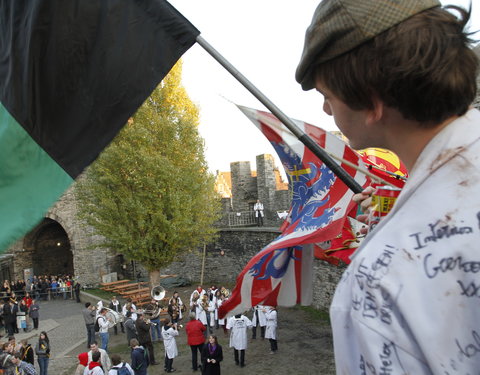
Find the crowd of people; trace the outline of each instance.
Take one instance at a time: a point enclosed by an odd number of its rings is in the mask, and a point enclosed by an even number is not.
[[[28,293],[38,301],[41,300],[47,300],[61,298],[66,299],[75,299],[80,303],[80,290],[81,286],[79,282],[73,279],[73,277],[69,275],[34,275],[31,279],[25,280],[21,279],[14,281],[5,280],[0,288],[0,297],[4,299],[11,297],[12,293],[21,299]]]
[[[28,280],[4,281],[0,288],[0,326],[4,331],[0,336],[8,339],[4,342],[0,342],[0,370],[5,374],[15,374],[36,375],[34,364],[34,358],[36,358],[40,371],[40,375],[48,375],[48,366],[50,355],[50,345],[48,336],[45,331],[40,332],[38,340],[34,347],[25,340],[17,342],[14,335],[21,332],[26,332],[39,329],[40,307],[38,301],[54,299],[75,299],[80,303],[80,284],[68,275],[44,276],[34,276]]]
[[[58,298],[63,299],[75,299],[80,303],[80,284],[68,275],[52,276],[43,275],[45,276],[33,276],[31,280],[4,281],[0,289],[0,327],[5,328],[5,335],[10,337],[22,330],[26,332],[32,329],[38,330],[39,326],[39,313],[40,307],[37,301],[54,299]]]
[[[18,374],[23,375],[37,375],[37,374],[34,364],[34,360],[36,356],[40,371],[40,375],[48,375],[48,367],[50,355],[50,342],[46,331],[41,331],[37,341],[33,347],[28,342],[28,340],[24,339],[19,342],[16,341],[15,336],[9,336],[7,341],[0,344],[0,370],[2,374],[9,375],[14,375]]]
[[[205,290],[200,284],[191,294],[189,302],[185,303],[176,291],[168,300],[168,306],[162,306],[160,301],[154,299],[142,310],[129,300],[123,304],[113,295],[107,309],[101,300],[95,306],[87,302],[82,312],[84,317],[87,333],[87,345],[90,350],[79,355],[76,375],[103,375],[120,373],[120,369],[127,375],[146,375],[148,367],[160,364],[156,359],[153,343],[157,341],[163,341],[164,351],[164,369],[166,373],[176,372],[173,363],[178,354],[176,339],[179,335],[179,330],[184,326],[180,323],[188,316],[185,328],[187,342],[191,349],[192,371],[202,370],[202,374],[214,375],[220,373],[220,363],[223,359],[223,349],[214,330],[220,330],[225,337],[229,336],[229,346],[233,348],[235,365],[245,367],[245,353],[248,343],[248,330],[252,329],[251,341],[256,339],[256,327],[260,326],[261,338],[270,340],[270,353],[275,354],[278,349],[276,332],[277,322],[277,312],[274,306],[256,306],[252,311],[252,320],[242,314],[233,316],[227,319],[219,319],[218,310],[222,303],[231,295],[227,288],[212,286]],[[126,335],[127,343],[131,351],[129,363],[117,355],[108,356],[109,335],[111,330],[116,336],[120,331]],[[100,339],[100,346],[96,340],[96,332]],[[166,310],[168,317],[161,317]]]

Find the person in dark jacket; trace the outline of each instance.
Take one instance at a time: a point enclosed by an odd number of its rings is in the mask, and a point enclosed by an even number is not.
[[[222,347],[218,343],[217,337],[214,335],[210,335],[208,338],[208,344],[204,345],[202,351],[202,355],[203,375],[221,375],[220,367],[220,363],[223,359],[223,352]]]
[[[3,311],[4,320],[8,334],[8,336],[13,336],[15,332],[16,320],[16,316],[18,309],[18,307],[10,298],[7,303],[5,303]]]
[[[155,360],[154,350],[152,341],[150,331],[151,324],[146,322],[144,316],[143,312],[139,310],[137,313],[137,319],[135,323],[137,334],[138,340],[141,346],[142,346],[148,351],[149,359],[149,365],[156,365],[157,363]]]
[[[190,321],[187,323],[185,328],[187,336],[187,342],[191,349],[192,359],[192,367],[193,371],[198,371],[198,359],[197,350],[201,355],[205,340],[204,333],[206,329],[204,325],[200,321],[196,319],[196,314],[192,312],[189,315]]]
[[[21,339],[20,358],[21,360],[29,363],[33,365],[34,365],[34,350],[25,338],[22,341]]]
[[[132,349],[131,356],[131,366],[134,371],[135,375],[147,375],[147,368],[149,364],[148,356],[145,352],[145,349],[139,345],[139,341],[137,339],[133,339],[129,342]]]
[[[136,330],[135,323],[132,318],[132,313],[131,311],[127,311],[125,320],[124,325],[126,331],[127,341],[127,345],[130,346],[130,343],[131,339],[138,339]]]
[[[80,298],[81,284],[77,281],[75,281],[74,284],[74,291],[77,304],[81,302]]]
[[[42,331],[40,334],[38,342],[35,349],[35,352],[37,356],[37,360],[40,368],[40,375],[48,375],[48,367],[50,355],[50,348],[49,339],[46,332]]]
[[[33,322],[33,327],[34,329],[38,329],[39,325],[39,311],[40,307],[37,302],[36,299],[33,299],[29,309],[29,317],[32,318]]]

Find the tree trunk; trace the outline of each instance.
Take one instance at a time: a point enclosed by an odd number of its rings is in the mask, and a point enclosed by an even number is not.
[[[156,271],[149,271],[149,275],[150,287],[153,288],[160,285],[160,271],[158,270],[154,270]]]

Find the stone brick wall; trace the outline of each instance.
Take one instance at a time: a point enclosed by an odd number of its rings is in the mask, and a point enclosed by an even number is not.
[[[76,215],[77,208],[73,185],[50,209],[45,216],[48,219],[54,220],[64,229],[68,237],[73,258],[74,274],[82,284],[90,284],[97,285],[101,280],[102,276],[111,272],[116,272],[119,267],[117,257],[113,252],[98,246],[100,237],[93,234],[92,229],[79,222]],[[26,268],[34,267],[34,259],[36,255],[32,246],[32,242],[41,228],[41,223],[24,237],[11,246],[6,253],[14,255],[13,277],[20,279],[23,278],[23,270]],[[50,261],[54,262],[57,260],[51,257]],[[44,257],[49,255],[45,253]]]
[[[264,212],[265,216],[264,220],[266,223],[272,220],[275,220],[276,212],[275,191],[276,193],[276,183],[274,171],[274,160],[272,155],[267,154],[264,154],[256,156],[257,178],[257,186],[258,198],[264,206],[265,210]]]
[[[249,260],[262,248],[279,235],[279,231],[267,230],[260,228],[243,228],[239,229],[221,229],[218,240],[207,248],[207,255],[205,264],[204,285],[225,283],[233,286],[238,275]],[[319,309],[328,310],[336,285],[342,274],[343,268],[334,267],[320,260],[314,260],[313,306]],[[161,274],[177,274],[190,280],[194,284],[200,282],[202,262],[202,249],[198,249],[187,254],[177,261],[160,270]],[[221,249],[225,254],[221,256]]]
[[[252,177],[251,171],[250,162],[235,162],[230,164],[232,181],[232,204],[233,210],[238,212],[243,211],[249,211],[249,203],[253,203],[257,199],[256,182],[256,178]]]

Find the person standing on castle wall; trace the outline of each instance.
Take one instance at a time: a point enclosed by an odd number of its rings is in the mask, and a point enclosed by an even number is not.
[[[257,201],[254,206],[255,215],[257,224],[257,226],[263,226],[264,209],[264,205],[257,199]]]

